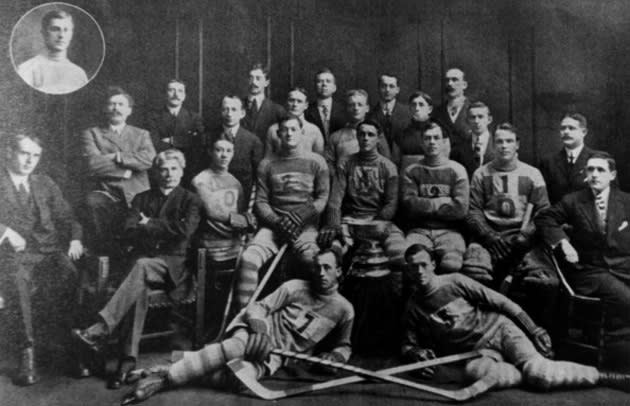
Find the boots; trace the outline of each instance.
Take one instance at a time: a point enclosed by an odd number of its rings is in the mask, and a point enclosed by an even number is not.
[[[599,372],[599,378],[598,383],[603,386],[605,386],[616,389],[626,392],[630,392],[630,374],[617,373],[609,372]]]
[[[128,405],[134,403],[138,403],[146,400],[158,392],[168,389],[171,385],[168,375],[168,366],[160,366],[148,370],[148,374],[139,381],[134,390],[125,395],[121,403],[122,406]]]
[[[14,379],[14,384],[21,386],[29,386],[34,384],[38,382],[39,378],[36,371],[35,361],[34,346],[30,346],[23,349],[21,362],[20,367],[18,374]]]

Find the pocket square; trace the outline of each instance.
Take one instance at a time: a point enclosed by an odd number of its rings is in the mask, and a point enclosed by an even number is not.
[[[622,231],[626,228],[628,227],[628,221],[623,221],[623,222],[618,229],[618,231]]]

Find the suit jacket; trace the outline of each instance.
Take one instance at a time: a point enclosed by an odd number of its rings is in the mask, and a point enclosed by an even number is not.
[[[65,199],[56,183],[46,175],[36,174],[29,175],[29,183],[30,193],[36,207],[36,220],[34,228],[27,228],[22,218],[22,207],[18,201],[17,192],[6,168],[0,168],[0,224],[0,236],[4,234],[7,228],[11,228],[27,240],[27,250],[29,250],[28,241],[34,241],[38,247],[38,251],[44,253],[67,250],[69,240],[82,240],[82,227],[75,218],[72,209]]]
[[[286,114],[285,109],[281,106],[268,98],[264,98],[264,99],[256,114],[250,115],[249,109],[246,115],[240,123],[247,129],[257,135],[264,145],[268,128]]]
[[[189,277],[189,273],[184,265],[189,243],[199,224],[202,204],[198,196],[178,185],[168,196],[164,196],[159,188],[153,188],[137,195],[132,202],[132,208],[125,221],[124,234],[134,248],[137,255],[153,257],[158,255],[163,258],[169,266],[169,276],[176,286],[182,285]],[[142,225],[138,224],[141,213],[150,218],[147,224]]]
[[[324,144],[327,144],[331,134],[345,126],[346,121],[346,114],[345,107],[340,103],[333,99],[331,108],[328,137],[326,136],[319,109],[318,110],[317,102],[312,102],[306,110],[304,114],[306,120],[316,125],[321,132],[324,138]]]
[[[129,204],[135,195],[149,189],[147,170],[151,168],[156,153],[148,131],[128,125],[127,124],[122,130],[122,134],[118,135],[107,127],[93,127],[85,130],[81,133],[82,153],[87,165],[87,173],[90,181],[89,190],[96,190],[105,191],[117,198]],[[120,151],[122,158],[122,164],[117,164],[109,155]],[[126,170],[131,170],[131,178],[124,178]]]
[[[388,135],[384,129],[383,131],[391,151],[392,149],[394,140],[398,140],[404,130],[409,124],[411,120],[411,115],[409,110],[409,106],[397,100],[391,113],[391,131]],[[382,110],[381,104],[380,102],[373,106],[368,116],[370,118],[376,121],[380,124],[382,129],[386,128],[385,116]]]
[[[546,183],[550,200],[552,204],[560,201],[563,196],[569,193],[588,187],[585,181],[586,175],[584,169],[588,160],[596,151],[586,146],[585,145],[571,169],[569,169],[567,153],[564,148],[559,152],[543,158],[539,166]]]
[[[480,167],[475,161],[475,157],[472,145],[472,135],[468,133],[468,136],[463,140],[452,146],[450,157],[451,160],[458,162],[465,167],[470,180],[474,172],[474,171]],[[492,141],[492,137],[491,135],[483,157],[483,164],[486,164],[494,159],[494,146]]]
[[[535,223],[546,243],[553,246],[564,238],[569,238],[561,226],[566,223],[573,226],[571,243],[577,251],[580,258],[580,263],[584,264],[623,272],[627,280],[630,270],[630,194],[621,191],[615,187],[611,187],[610,192],[606,217],[606,229],[602,230],[598,225],[598,214],[595,205],[595,198],[590,188],[586,188],[566,195],[557,203],[536,216]]]
[[[166,107],[151,113],[147,121],[147,128],[151,135],[154,146],[157,152],[159,152],[174,147],[184,151],[188,159],[188,152],[192,149],[196,149],[202,145],[204,128],[201,118],[197,113],[188,110],[182,107],[176,117],[171,114]],[[161,140],[165,138],[172,138],[168,143]]]
[[[465,98],[462,108],[455,121],[455,122],[452,121],[448,112],[447,103],[442,104],[433,110],[432,117],[433,119],[438,121],[446,128],[449,133],[451,147],[464,141],[465,141],[471,129],[470,128],[467,121],[467,112],[470,105],[471,104],[469,99]]]

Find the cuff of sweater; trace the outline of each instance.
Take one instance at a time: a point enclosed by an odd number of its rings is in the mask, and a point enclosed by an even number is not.
[[[330,208],[330,206],[326,212],[325,221],[325,225],[328,226],[339,226],[341,223],[341,210],[338,208]]]
[[[523,311],[516,315],[516,318],[521,325],[527,332],[527,333],[531,335],[537,328],[537,326],[527,313]]]
[[[288,216],[292,217],[295,222],[299,224],[305,224],[310,220],[318,215],[317,211],[312,203],[307,203],[300,206],[291,212],[287,213]]]

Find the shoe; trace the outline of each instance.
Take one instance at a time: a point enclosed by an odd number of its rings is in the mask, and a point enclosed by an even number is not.
[[[89,348],[93,351],[98,352],[102,351],[105,341],[107,337],[107,330],[98,323],[88,328],[83,330],[79,329],[72,329],[71,333],[73,337]]]
[[[86,363],[82,360],[80,360],[77,365],[77,377],[80,378],[86,378],[92,376],[92,372],[87,363]]]
[[[107,388],[114,390],[120,389],[121,386],[126,383],[127,377],[131,371],[135,370],[136,366],[136,361],[134,357],[125,357],[120,360],[119,361],[117,369],[114,375],[108,380],[107,384]]]
[[[171,386],[168,376],[168,366],[160,366],[146,370],[149,371],[147,376],[139,381],[135,389],[124,396],[120,406],[123,406],[141,402],[149,398],[158,392],[165,390]]]
[[[616,389],[626,392],[630,392],[630,374],[617,373],[609,372],[599,372],[599,380],[598,382],[600,385]]]
[[[39,377],[36,372],[35,359],[34,348],[31,346],[24,349],[22,353],[22,357],[20,367],[18,374],[14,379],[14,384],[21,386],[29,386],[39,382]]]

